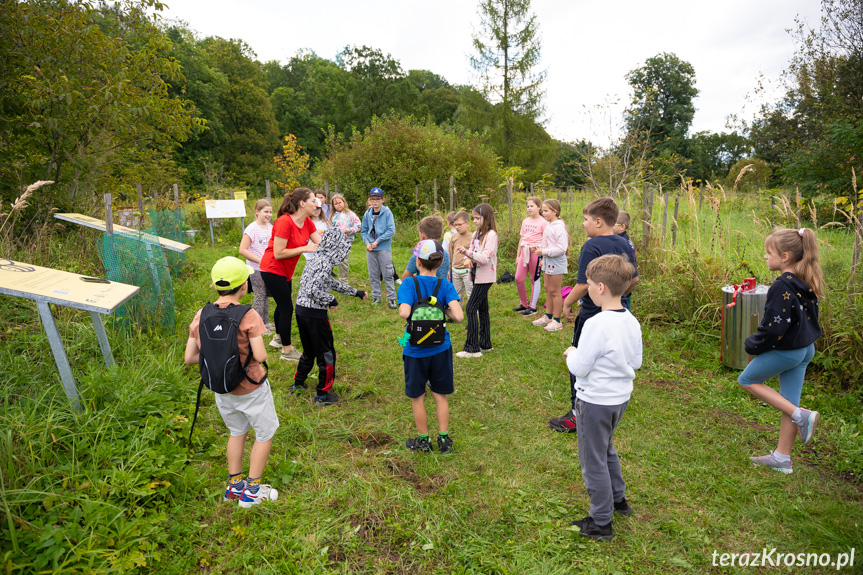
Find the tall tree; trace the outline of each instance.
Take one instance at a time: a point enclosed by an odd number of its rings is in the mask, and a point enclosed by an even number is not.
[[[628,130],[648,132],[649,141],[657,153],[684,155],[686,137],[695,113],[693,101],[699,92],[695,87],[695,70],[691,64],[680,59],[674,53],[663,53],[646,60],[644,65],[629,72],[625,77],[633,90],[633,97],[626,121]]]
[[[826,190],[833,194],[847,194],[852,190],[851,167],[859,174],[863,169],[863,0],[822,0],[822,15],[819,27],[811,28],[799,18],[793,34],[798,43],[798,48],[785,73],[786,95],[777,105],[763,108],[761,115],[753,122],[751,135],[758,155],[770,161],[787,183],[797,185],[806,194],[817,194]]]
[[[472,67],[479,73],[485,95],[494,103],[499,116],[502,135],[502,154],[505,165],[510,162],[516,125],[516,115],[522,115],[535,122],[543,112],[542,99],[544,92],[542,88],[545,72],[537,70],[540,58],[541,45],[536,17],[530,10],[530,0],[481,0],[479,5],[480,17],[480,29],[473,35],[473,43],[476,53],[470,60]]]
[[[158,11],[162,6],[155,0],[130,0],[112,9],[100,4],[62,0],[34,0],[30,2],[4,2],[0,14],[0,171],[0,191],[7,188],[16,175],[24,180],[49,179],[59,183],[46,191],[59,202],[74,202],[94,191],[97,178],[141,150],[167,150],[203,126],[201,120],[194,115],[189,101],[169,96],[167,82],[182,78],[180,65],[168,56],[172,43],[159,31],[148,11]]]

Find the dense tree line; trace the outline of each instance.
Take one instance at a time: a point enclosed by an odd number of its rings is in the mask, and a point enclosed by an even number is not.
[[[475,65],[485,71],[485,83],[478,87],[454,85],[432,70],[404,70],[396,57],[369,46],[347,46],[331,60],[303,50],[284,62],[259,62],[251,47],[239,40],[199,36],[184,25],[161,23],[158,0],[127,0],[108,6],[94,0],[30,0],[5,2],[0,17],[0,199],[14,199],[23,185],[42,178],[58,182],[44,191],[46,209],[86,204],[105,190],[132,199],[137,181],[149,192],[178,180],[189,186],[254,185],[277,176],[273,157],[280,153],[285,136],[292,135],[311,163],[310,177],[342,177],[360,148],[379,154],[383,148],[362,144],[378,130],[400,130],[430,142],[460,142],[459,150],[429,163],[456,174],[464,158],[483,151],[482,167],[470,177],[497,178],[485,156],[497,156],[498,168],[517,168],[526,181],[551,181],[558,185],[593,185],[612,190],[639,183],[733,179],[732,166],[756,156],[770,173],[767,185],[799,185],[804,194],[847,192],[851,168],[862,171],[863,140],[863,0],[823,0],[823,21],[817,31],[798,25],[799,50],[788,66],[786,97],[739,130],[725,133],[690,132],[698,92],[694,67],[671,53],[659,54],[625,75],[632,88],[632,101],[620,123],[624,136],[606,150],[587,142],[554,141],[542,126],[542,72],[537,72],[536,23],[525,0],[484,0],[479,8],[486,19],[476,41]],[[421,170],[395,178],[405,185],[430,175]],[[525,42],[517,49],[511,49],[511,34]]]

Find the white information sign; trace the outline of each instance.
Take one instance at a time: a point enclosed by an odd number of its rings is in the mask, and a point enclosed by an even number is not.
[[[239,218],[244,218],[246,215],[246,208],[244,200],[205,200],[206,215],[208,219]]]

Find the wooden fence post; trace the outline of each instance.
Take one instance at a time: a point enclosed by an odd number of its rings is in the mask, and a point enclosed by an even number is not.
[[[138,229],[140,230],[143,226],[144,216],[144,212],[143,197],[141,193],[141,184],[136,184],[136,189],[138,201],[139,222]]]
[[[105,211],[106,233],[110,235],[113,234],[113,223],[112,202],[112,198],[110,193],[106,193],[103,195],[105,204]]]
[[[512,204],[513,192],[513,178],[509,177],[507,181],[507,196],[509,211],[509,222],[511,226],[513,223],[513,208]]]
[[[327,199],[328,203],[330,201],[329,186],[328,180],[325,180],[324,183],[324,189]]]
[[[178,184],[174,182],[173,187],[175,205],[175,209],[179,209],[179,201]]]
[[[797,223],[798,230],[801,226],[801,198],[799,190],[799,186],[796,190],[796,195],[795,212]]]
[[[438,191],[438,183],[436,177],[433,181],[433,199],[434,203],[433,207],[433,211],[437,211]]]
[[[676,244],[676,239],[678,227],[678,213],[680,196],[676,195],[675,199],[675,203],[673,219],[672,226],[672,248],[674,248]]]
[[[454,182],[454,175],[451,175],[449,185],[450,185],[449,194],[449,211],[453,211],[454,199],[454,193],[455,189]]]
[[[418,206],[419,202],[419,188],[418,184],[416,185],[415,186],[415,202]]]
[[[663,202],[664,204],[662,230],[662,240],[664,245],[666,235],[668,214],[669,200],[669,192],[664,192]]]
[[[265,180],[266,196],[267,200],[271,202],[271,193],[270,182],[269,180]]]
[[[647,185],[645,184],[642,190],[642,204],[641,209],[642,231],[642,240],[643,246],[647,244],[648,231],[647,216]]]

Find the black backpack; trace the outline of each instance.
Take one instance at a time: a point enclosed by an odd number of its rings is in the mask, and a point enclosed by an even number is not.
[[[199,328],[200,343],[199,364],[201,379],[198,391],[195,412],[189,438],[190,442],[198,413],[202,389],[206,387],[216,393],[223,394],[230,393],[238,387],[243,380],[247,379],[255,385],[260,385],[265,381],[268,373],[267,362],[261,362],[265,369],[265,376],[258,382],[248,376],[247,369],[252,357],[251,344],[245,362],[241,363],[238,340],[239,326],[246,313],[251,309],[250,305],[231,304],[225,308],[219,308],[210,302],[201,309]]]
[[[410,345],[425,347],[439,345],[444,343],[446,334],[446,317],[443,304],[436,297],[443,281],[439,278],[431,296],[422,298],[420,281],[413,275],[417,298],[417,301],[412,305],[407,324],[406,330],[410,337]]]

